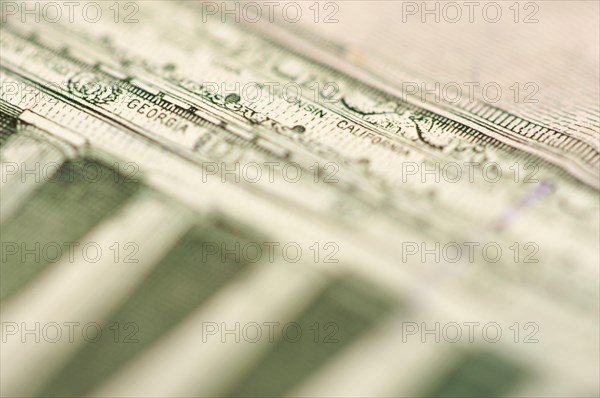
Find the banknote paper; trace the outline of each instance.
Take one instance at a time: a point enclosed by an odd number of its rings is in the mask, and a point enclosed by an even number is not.
[[[0,392],[2,396],[176,396],[401,396],[405,397],[596,396],[600,393],[600,198],[600,5],[593,1],[438,2],[380,1],[287,1],[275,2],[149,1],[2,2],[0,31],[1,313]]]

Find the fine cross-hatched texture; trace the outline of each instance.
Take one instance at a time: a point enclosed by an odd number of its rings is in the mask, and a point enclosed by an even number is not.
[[[595,0],[435,1],[355,0],[207,1],[194,0],[80,1],[0,1],[0,397],[597,397],[600,391],[600,2]]]

